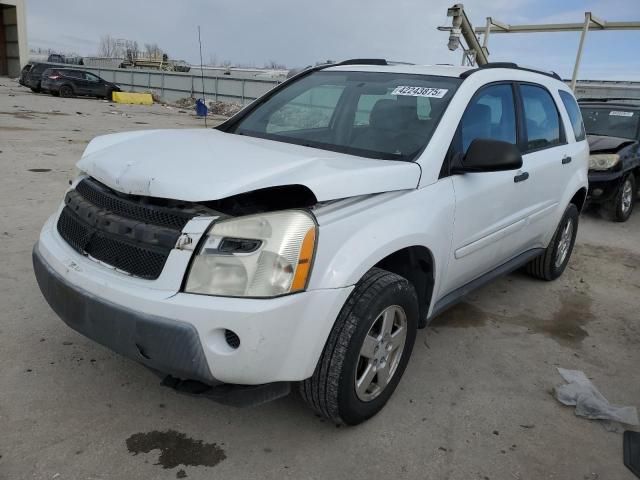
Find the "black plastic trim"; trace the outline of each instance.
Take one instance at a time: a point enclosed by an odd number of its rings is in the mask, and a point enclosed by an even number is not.
[[[210,386],[194,380],[181,380],[171,376],[167,376],[162,380],[161,385],[172,389],[179,393],[191,396],[207,398],[221,404],[237,407],[251,407],[263,404],[285,396],[289,394],[291,390],[291,386],[290,382],[277,382],[255,385],[245,385],[223,384],[215,386]]]
[[[474,69],[468,70],[460,74],[459,78],[465,79],[473,74],[484,70],[497,68],[501,68],[517,70],[530,72],[539,74],[556,79],[557,80],[562,81],[562,79],[556,72],[550,71],[552,72],[537,69],[519,66],[518,64],[511,62],[493,62],[483,65],[479,66]]]
[[[524,265],[534,258],[544,253],[544,248],[536,248],[523,253],[515,257],[507,262],[446,295],[435,303],[432,313],[428,319],[429,323],[434,318],[459,302],[466,296],[473,291],[498,278],[508,274],[516,270]]]

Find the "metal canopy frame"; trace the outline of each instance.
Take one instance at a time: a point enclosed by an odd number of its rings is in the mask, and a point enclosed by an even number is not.
[[[611,22],[603,20],[595,16],[590,12],[585,12],[584,22],[578,23],[534,24],[512,25],[501,22],[487,16],[485,27],[473,28],[467,17],[462,4],[456,4],[448,10],[447,15],[453,18],[451,27],[438,27],[438,30],[450,32],[449,49],[454,51],[460,44],[460,34],[465,40],[468,47],[464,48],[463,65],[465,60],[471,64],[483,65],[487,63],[489,54],[488,43],[491,34],[520,33],[580,32],[581,34],[571,82],[571,88],[575,90],[578,73],[583,53],[586,36],[590,29],[595,31],[614,30],[621,31],[640,30],[640,21],[621,21]],[[479,40],[479,35],[483,35],[482,46]]]
[[[582,57],[586,36],[590,29],[597,31],[612,30],[640,30],[640,22],[636,21],[612,22],[603,20],[593,15],[592,12],[585,12],[585,19],[583,23],[545,24],[511,25],[500,22],[490,17],[487,18],[486,26],[475,28],[475,34],[484,35],[483,42],[483,47],[487,46],[490,33],[540,33],[580,31],[581,35],[571,82],[571,88],[575,89],[579,69]]]

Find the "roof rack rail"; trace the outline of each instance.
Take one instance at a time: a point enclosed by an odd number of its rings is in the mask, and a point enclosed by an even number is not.
[[[520,66],[513,62],[491,62],[484,65],[479,66],[474,69],[468,70],[460,74],[460,78],[464,79],[477,72],[487,69],[498,68],[502,68],[513,69],[531,72],[540,74],[554,78],[554,79],[562,81],[562,79],[556,72],[550,71],[546,71],[533,68]]]
[[[366,58],[357,58],[355,59],[350,59],[339,62],[330,66],[356,65],[389,65],[386,59]]]

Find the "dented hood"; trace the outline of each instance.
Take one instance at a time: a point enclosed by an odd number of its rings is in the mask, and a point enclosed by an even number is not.
[[[78,168],[110,187],[123,193],[196,202],[214,200],[267,187],[298,184],[308,187],[319,201],[383,192],[417,188],[420,176],[420,167],[417,163],[371,159],[278,142],[226,133],[211,129],[181,130],[151,130],[105,135],[91,141],[78,164]]]
[[[602,151],[615,151],[620,149],[635,142],[635,141],[630,139],[610,136],[593,135],[589,134],[587,137],[591,153]]]

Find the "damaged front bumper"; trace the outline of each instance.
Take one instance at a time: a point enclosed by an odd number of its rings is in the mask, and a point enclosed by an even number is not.
[[[182,392],[207,396],[223,403],[252,404],[245,397],[253,397],[257,402],[287,394],[290,382],[304,380],[312,375],[334,321],[353,288],[318,289],[270,299],[235,298],[190,294],[179,291],[185,266],[170,258],[159,280],[146,280],[122,273],[77,252],[64,241],[55,227],[57,214],[46,222],[33,252],[34,269],[42,292],[54,311],[72,328],[95,341],[166,376],[170,376],[164,383]],[[239,339],[239,346],[231,349],[225,338],[226,329],[233,331]],[[227,403],[224,398],[236,398]],[[178,257],[186,253],[176,251]]]

